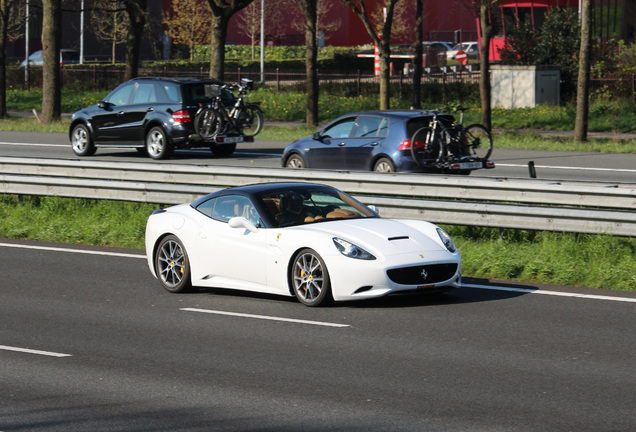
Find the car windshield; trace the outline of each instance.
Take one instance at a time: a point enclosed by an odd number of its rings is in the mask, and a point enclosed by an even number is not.
[[[331,188],[310,188],[302,189],[295,189],[261,193],[258,198],[262,203],[269,219],[273,225],[281,227],[329,221],[341,219],[377,217],[372,211],[346,194]]]

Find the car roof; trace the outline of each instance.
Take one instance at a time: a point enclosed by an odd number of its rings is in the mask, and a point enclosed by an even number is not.
[[[185,77],[163,77],[149,76],[147,77],[137,77],[130,80],[132,81],[136,81],[153,80],[167,82],[172,82],[178,84],[189,84],[206,83],[210,83],[221,84],[222,82],[214,78]]]
[[[432,116],[433,112],[428,110],[416,109],[392,109],[388,110],[378,110],[359,112],[350,113],[342,116],[339,118],[356,115],[356,116],[363,115],[373,115],[390,117],[397,118],[412,118],[424,116]]]
[[[229,195],[236,195],[251,196],[265,192],[274,192],[290,190],[315,189],[334,189],[330,186],[321,184],[304,182],[273,182],[269,183],[263,183],[240,186],[225,189],[211,193],[195,201],[191,205],[192,207],[196,207],[201,203],[215,197]]]

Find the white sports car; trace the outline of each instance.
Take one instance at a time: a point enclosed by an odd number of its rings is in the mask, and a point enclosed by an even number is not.
[[[417,220],[395,220],[379,218],[375,208],[366,207],[348,195],[330,186],[307,183],[269,183],[230,188],[210,194],[190,204],[183,204],[156,211],[148,218],[145,238],[149,269],[169,292],[183,292],[194,286],[236,289],[296,297],[303,305],[316,306],[329,302],[373,298],[394,293],[421,292],[437,292],[459,287],[461,283],[461,257],[452,240],[444,230],[428,222]]]

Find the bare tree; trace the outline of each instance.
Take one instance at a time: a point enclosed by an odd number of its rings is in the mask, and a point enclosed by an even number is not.
[[[61,120],[61,82],[60,59],[62,16],[61,0],[43,0],[43,17],[42,36],[43,58],[43,89],[42,112],[42,120],[45,124]]]
[[[381,24],[379,33],[373,26],[371,17],[364,0],[344,0],[352,9],[355,14],[361,19],[367,31],[376,45],[378,46],[380,59],[380,109],[390,109],[390,52],[391,29],[395,7],[399,0],[385,0],[380,5],[384,4],[386,10],[384,22]]]
[[[494,12],[501,2],[501,0],[472,0],[473,6],[479,20],[480,31],[481,35],[480,56],[480,80],[479,84],[481,101],[482,118],[481,122],[489,131],[492,127],[492,120],[491,115],[492,109],[491,105],[492,97],[491,93],[490,70],[489,66],[490,62],[490,44],[493,34],[493,26],[490,17],[491,12]]]
[[[19,35],[18,30],[22,28],[22,24],[24,21],[24,9],[21,2],[19,4],[18,0],[0,0],[0,118],[4,118],[7,116],[6,97],[6,41],[15,40]]]
[[[587,140],[589,109],[589,96],[590,58],[591,32],[590,33],[591,21],[591,0],[583,0],[581,4],[582,5],[581,14],[581,41],[579,61],[579,72],[577,84],[577,107],[575,125],[575,139],[579,142],[583,142]]]
[[[423,31],[422,27],[423,23],[423,7],[422,2],[425,0],[415,0],[415,27],[416,39],[414,48],[413,69],[413,93],[412,106],[416,109],[421,109],[421,86],[423,55]]]
[[[259,37],[260,37],[261,21],[261,6],[260,2],[253,2],[242,11],[242,13],[237,15],[239,23],[240,21],[239,31],[245,35],[250,39],[251,51],[251,59],[255,60],[255,47]]]
[[[212,17],[210,49],[210,76],[223,80],[224,76],[225,48],[225,44],[227,36],[227,30],[230,18],[237,12],[248,6],[253,0],[207,0],[213,15]]]
[[[111,63],[115,65],[116,59],[116,49],[117,45],[124,42],[127,37],[129,26],[128,18],[126,13],[123,8],[123,2],[116,0],[110,0],[101,4],[101,7],[93,9],[91,16],[92,29],[97,39],[110,43],[111,47]]]
[[[141,43],[143,32],[147,22],[147,0],[123,0],[130,25],[126,41],[126,65],[124,79],[128,80],[138,76],[138,72],[140,60]]]
[[[204,43],[209,41],[210,33],[211,12],[205,0],[172,0],[171,6],[169,11],[163,22],[167,25],[168,33],[174,43],[184,44],[189,47],[191,62],[194,58],[195,45]]]
[[[306,55],[306,88],[307,102],[306,125],[311,127],[318,125],[318,111],[319,89],[317,70],[317,54],[318,42],[317,38],[318,32],[317,27],[318,23],[317,6],[318,0],[300,0],[299,2],[305,14],[305,33]]]

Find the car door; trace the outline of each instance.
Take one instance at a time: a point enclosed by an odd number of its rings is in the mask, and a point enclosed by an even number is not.
[[[341,119],[322,130],[312,146],[306,153],[308,167],[313,168],[338,169],[346,169],[345,148],[349,143],[352,131],[355,125],[356,116],[351,116]]]
[[[147,117],[152,116],[158,103],[157,98],[157,94],[156,83],[149,81],[148,82],[140,81],[135,87],[130,104],[121,115],[120,131],[123,143],[127,144],[136,145],[143,143],[144,139],[144,125]]]
[[[380,116],[362,115],[357,118],[351,134],[351,139],[347,140],[347,144],[343,149],[347,168],[354,170],[366,170],[370,169],[371,161],[373,156],[381,146],[386,136],[388,122],[386,118]]]
[[[254,232],[241,228],[234,228],[229,226],[228,222],[232,217],[243,216],[259,227],[260,218],[256,210],[247,197],[236,195],[228,195],[215,198],[214,202],[205,209],[201,209],[202,213],[208,213],[211,219],[202,225],[199,232],[199,240],[205,243],[201,250],[205,251],[204,264],[210,274],[218,277],[230,279],[238,284],[250,284],[267,285],[267,270],[266,266],[268,253],[267,238],[267,230],[261,229]]]
[[[122,126],[126,120],[125,114],[128,108],[134,89],[135,82],[127,82],[117,88],[102,101],[98,105],[91,119],[94,133],[94,138],[97,143],[104,144],[120,144],[125,138],[122,134]]]

